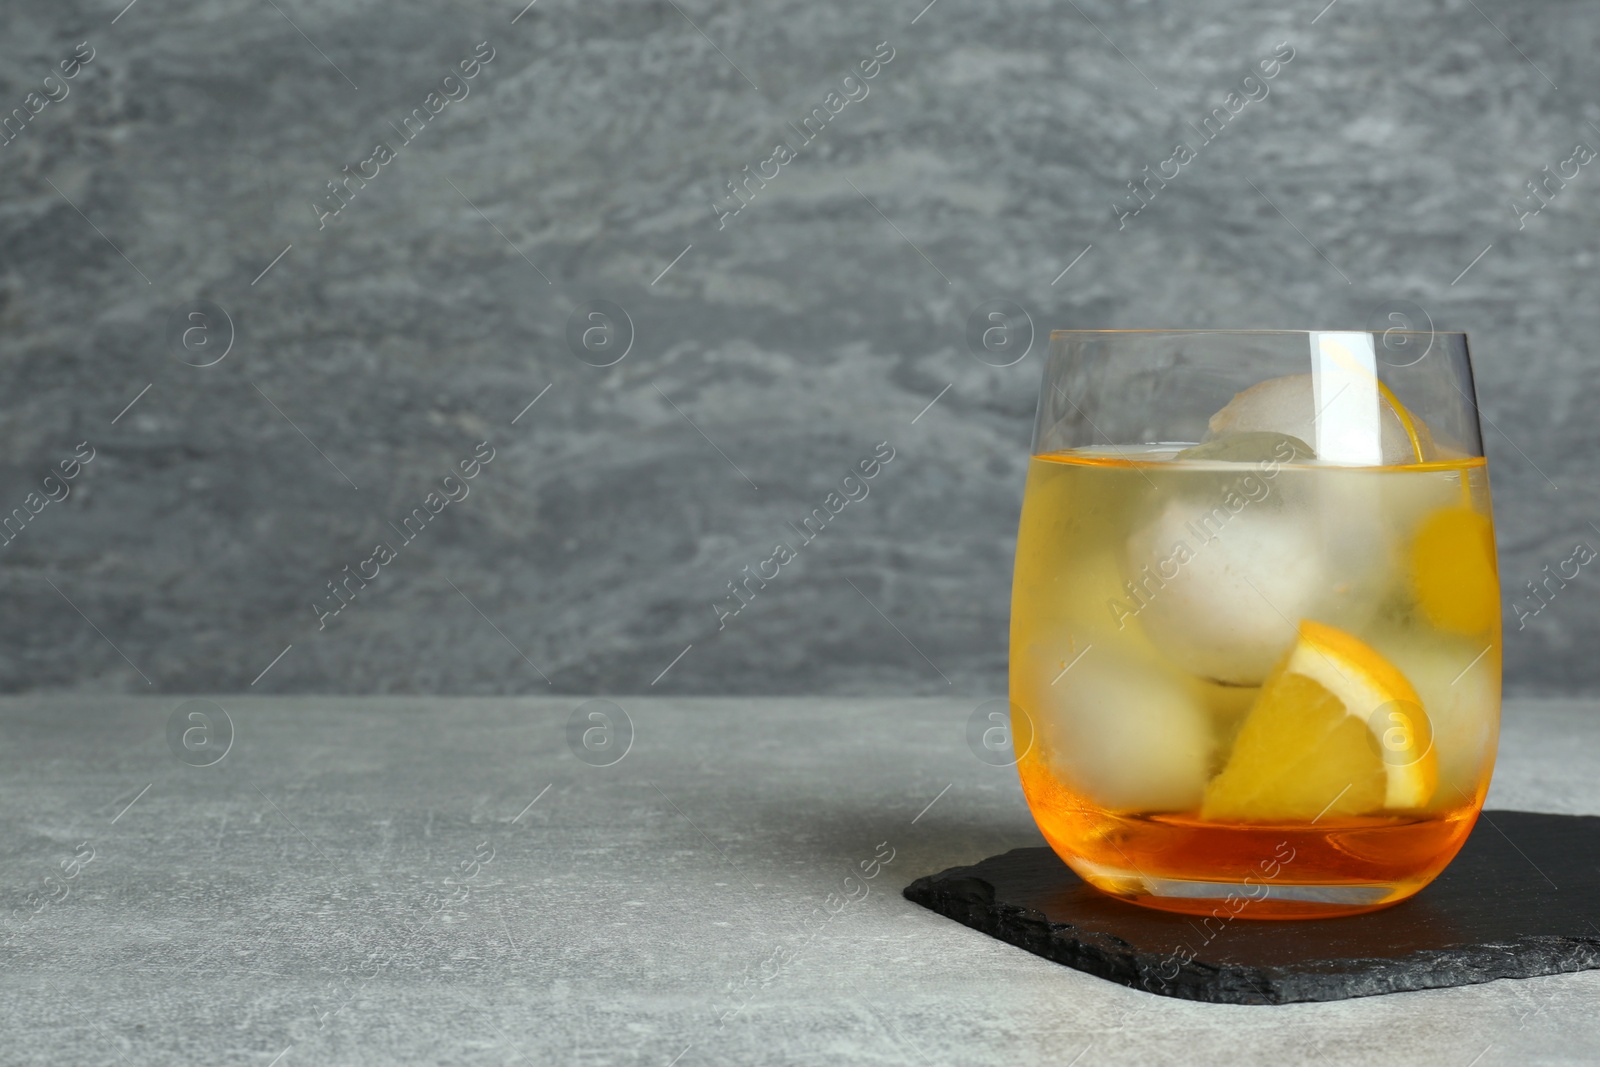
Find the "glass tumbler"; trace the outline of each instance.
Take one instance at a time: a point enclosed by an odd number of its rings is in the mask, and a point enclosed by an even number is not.
[[[1451,861],[1472,828],[1489,784],[1498,733],[1501,666],[1500,603],[1489,488],[1465,334],[1392,331],[1055,331],[1044,373],[1016,552],[1010,643],[1012,736],[1028,741],[1017,766],[1030,810],[1048,843],[1076,873],[1103,892],[1150,907],[1233,918],[1308,918],[1370,911],[1414,895]]]

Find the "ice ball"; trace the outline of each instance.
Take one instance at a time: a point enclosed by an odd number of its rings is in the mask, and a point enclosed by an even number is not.
[[[1139,624],[1148,638],[1174,665],[1201,677],[1236,686],[1258,686],[1294,642],[1298,620],[1316,614],[1332,579],[1316,530],[1307,515],[1271,502],[1238,497],[1245,506],[1232,513],[1224,502],[1210,512],[1189,493],[1170,500],[1128,540],[1131,588],[1116,612],[1121,625]]]
[[[1315,447],[1319,412],[1312,374],[1304,373],[1265,380],[1235,395],[1230,402],[1209,419],[1207,440],[1248,432],[1269,431],[1289,435]],[[1378,402],[1382,462],[1385,466],[1418,462],[1417,447],[1423,448],[1423,458],[1433,458],[1431,441],[1425,424],[1412,416],[1412,426],[1419,438],[1415,447],[1405,425],[1390,399],[1380,396]],[[1323,398],[1323,410],[1339,398],[1335,396]]]
[[[1064,782],[1102,806],[1113,810],[1145,812],[1190,810],[1200,803],[1211,767],[1214,742],[1210,715],[1182,682],[1156,664],[1098,646],[1090,649],[1074,667],[1042,690],[1036,706],[1045,711],[1040,724],[1052,769]]]
[[[1496,747],[1501,675],[1498,649],[1475,648],[1471,643],[1446,638],[1430,641],[1413,634],[1398,634],[1380,641],[1378,646],[1414,685],[1429,718],[1438,764],[1439,782],[1434,799],[1435,807],[1448,808],[1467,803],[1487,773]]]

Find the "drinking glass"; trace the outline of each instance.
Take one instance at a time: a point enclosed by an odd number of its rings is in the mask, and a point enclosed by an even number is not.
[[[1074,871],[1105,893],[1155,908],[1230,918],[1303,918],[1357,913],[1393,904],[1419,891],[1451,861],[1472,828],[1488,787],[1497,742],[1501,668],[1500,601],[1488,483],[1466,335],[1452,332],[1176,331],[1055,331],[1041,390],[1016,552],[1010,643],[1011,716],[1023,791],[1044,838]]]

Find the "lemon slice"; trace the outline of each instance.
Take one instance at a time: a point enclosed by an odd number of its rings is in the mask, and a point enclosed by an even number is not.
[[[1254,706],[1244,720],[1225,768],[1208,785],[1200,811],[1202,819],[1253,822],[1317,820],[1328,815],[1365,815],[1422,808],[1430,800],[1438,781],[1429,720],[1413,687],[1396,667],[1356,636],[1307,619],[1299,624],[1297,641],[1282,664],[1268,677]]]

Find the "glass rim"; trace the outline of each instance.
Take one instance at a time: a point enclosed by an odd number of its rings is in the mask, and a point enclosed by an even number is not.
[[[1048,335],[1052,339],[1061,336],[1087,336],[1121,334],[1206,335],[1235,335],[1250,334],[1255,335],[1306,336],[1325,333],[1360,333],[1377,335],[1396,334],[1419,336],[1456,336],[1466,338],[1466,330],[1433,329],[1419,330],[1391,328],[1371,328],[1340,330],[1281,328],[1134,328],[1130,329],[1052,329]]]

